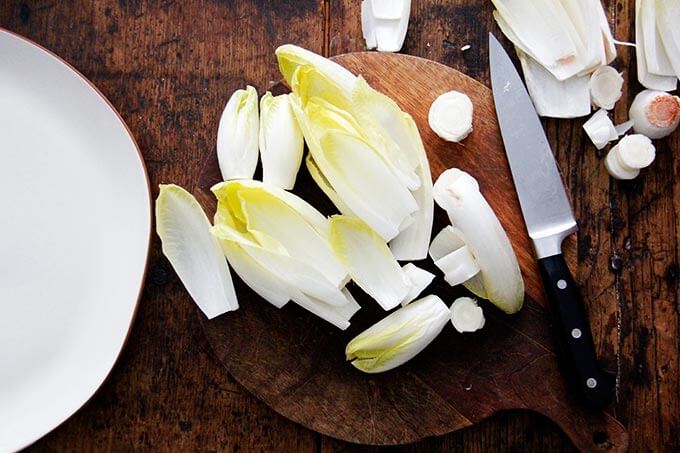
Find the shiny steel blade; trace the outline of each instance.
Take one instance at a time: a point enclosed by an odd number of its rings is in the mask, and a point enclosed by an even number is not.
[[[568,235],[576,231],[577,227],[553,154],[540,121],[521,79],[508,55],[494,36],[490,32],[489,37],[490,68],[493,96],[502,136],[522,211],[529,234],[534,243],[538,259],[561,253],[561,241]]]

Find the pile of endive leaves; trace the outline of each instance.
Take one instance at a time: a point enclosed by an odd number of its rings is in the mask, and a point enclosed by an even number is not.
[[[162,240],[163,250],[197,305],[209,319],[239,307],[228,266],[261,297],[279,309],[291,301],[344,331],[360,307],[346,287],[350,279],[386,311],[401,307],[351,341],[346,350],[347,360],[364,372],[380,372],[396,367],[418,353],[437,336],[451,317],[451,310],[436,294],[417,299],[435,276],[411,263],[397,262],[426,259],[428,250],[450,285],[463,284],[478,296],[488,299],[508,314],[520,310],[525,290],[516,257],[507,237],[472,176],[457,169],[446,170],[434,187],[426,154],[416,123],[394,101],[371,87],[361,76],[357,76],[330,60],[293,45],[283,45],[276,50],[280,70],[292,93],[276,96],[266,93],[258,103],[256,90],[251,87],[233,93],[220,120],[217,144],[218,159],[224,181],[211,188],[218,202],[212,225],[193,195],[176,185],[162,185],[156,206],[157,230]],[[291,191],[302,162],[305,141],[309,151],[304,162],[313,179],[341,213],[328,218]],[[454,223],[439,234],[430,249],[435,199]],[[483,326],[479,308],[473,302],[456,325],[464,325],[470,314],[470,332]],[[259,156],[262,163],[263,181],[253,179]]]

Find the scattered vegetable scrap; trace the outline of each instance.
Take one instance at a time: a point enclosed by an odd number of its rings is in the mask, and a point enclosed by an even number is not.
[[[619,143],[610,150],[605,159],[605,165],[610,175],[616,179],[625,180],[632,179],[638,176],[640,169],[647,167],[652,163],[655,157],[655,148],[650,139],[644,135],[636,134],[623,137]]]
[[[410,14],[411,0],[363,0],[361,6],[362,31],[368,49],[376,49],[385,52],[398,52],[402,47],[407,31]]]
[[[645,90],[637,94],[631,106],[629,112],[629,117],[633,122],[633,127],[635,132],[645,135],[652,139],[657,139],[665,137],[669,135],[677,128],[680,121],[680,98],[661,91],[649,90]]]
[[[456,299],[450,308],[451,316],[451,321],[455,329],[461,333],[470,332],[474,332],[482,328],[485,324],[485,320],[482,308],[477,303],[474,299],[467,297],[461,297]]]

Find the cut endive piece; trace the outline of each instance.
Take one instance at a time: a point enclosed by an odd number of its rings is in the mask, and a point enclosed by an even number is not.
[[[258,241],[269,240],[280,244],[289,255],[305,263],[310,263],[336,287],[342,287],[347,280],[347,273],[342,265],[333,255],[328,242],[328,224],[326,219],[314,208],[295,195],[277,188],[270,187],[256,181],[231,181],[218,184],[211,189],[219,201],[218,214],[223,210],[228,209],[237,230],[249,232]]]
[[[638,73],[638,79],[641,84],[649,89],[664,91],[671,91],[675,89],[677,85],[677,77],[654,74],[649,69],[647,63],[648,58],[646,54],[645,37],[650,36],[653,30],[645,31],[646,25],[642,15],[643,9],[642,10],[643,2],[640,0],[635,0],[635,17],[636,57]],[[651,60],[655,56],[650,56]]]
[[[257,165],[259,132],[258,99],[257,92],[251,85],[244,90],[240,89],[233,93],[224,110],[220,119],[217,138],[217,153],[220,170],[224,180],[241,179],[249,179],[253,177]]]
[[[156,214],[157,232],[162,242],[163,253],[168,259],[196,304],[209,319],[238,308],[238,303],[228,266],[218,242],[210,233],[210,223],[200,205],[193,196],[181,187],[174,185],[160,185],[160,192],[156,202]]]
[[[473,109],[473,105],[470,99],[466,94],[453,90],[439,95],[431,105],[428,114],[428,121],[431,128],[440,138],[452,142],[459,142],[466,138],[472,131]]]
[[[285,189],[292,189],[301,164],[304,145],[303,137],[294,115],[290,102],[290,98],[288,94],[273,96],[269,91],[261,98],[260,108],[259,145],[263,171],[263,182]]]
[[[629,117],[634,123],[634,128],[635,132],[642,134],[652,139],[657,139],[665,137],[671,134],[677,128],[680,123],[680,98],[661,91],[649,90],[644,90],[637,94],[631,105],[629,112]]]
[[[367,373],[378,373],[390,370],[403,364],[415,356],[431,343],[440,333],[450,318],[450,312],[448,308],[438,296],[430,295],[413,302],[389,315],[351,340],[348,344],[345,351],[346,358],[355,368]]]
[[[398,52],[402,47],[407,31],[410,13],[411,0],[363,0],[361,6],[362,30],[367,48],[387,52]]]
[[[680,27],[678,27],[678,19],[680,16],[680,1],[676,0],[657,0],[654,4],[656,12],[656,18],[657,30],[659,34],[668,58],[674,70],[675,76],[680,77]]]
[[[429,253],[434,263],[444,274],[445,280],[449,285],[454,286],[468,282],[480,273],[480,267],[470,250],[466,245],[460,232],[454,226],[447,226],[439,232],[430,245]]]
[[[636,0],[640,5],[639,17],[636,19],[642,21],[641,32],[642,30],[642,40],[644,48],[644,53],[647,70],[651,73],[662,76],[668,76],[677,77],[675,73],[668,56],[657,27],[657,20],[656,7],[657,0]],[[662,0],[665,2],[670,0]]]
[[[452,224],[479,266],[481,272],[474,278],[464,283],[467,288],[480,297],[486,298],[506,313],[515,313],[522,307],[524,296],[524,284],[517,260],[507,235],[493,211],[481,193],[477,181],[470,175],[458,169],[449,169],[442,173],[434,185],[434,198],[438,205],[446,210]]]
[[[454,301],[450,308],[451,314],[451,321],[455,329],[461,333],[474,332],[482,328],[485,324],[485,320],[482,308],[477,303],[474,299],[467,297],[460,297]]]
[[[417,298],[431,283],[436,275],[424,269],[417,267],[412,263],[408,263],[401,268],[409,281],[410,288],[405,299],[401,303],[402,307],[406,305]]]
[[[411,283],[382,238],[363,221],[357,218],[346,216],[333,216],[330,220],[330,231],[329,240],[333,251],[338,260],[343,263],[352,279],[385,310],[390,310],[398,305],[408,297],[411,287]]]
[[[340,65],[320,55],[295,45],[290,44],[286,44],[277,48],[275,52],[281,72],[288,85],[292,87],[293,74],[298,67],[306,65],[311,66],[336,83],[347,98],[351,97],[351,93],[355,84],[356,78],[352,73]]]
[[[597,149],[602,149],[610,142],[617,139],[619,135],[606,110],[600,109],[589,119],[583,124],[583,128]]]
[[[589,82],[589,87],[592,103],[595,106],[603,109],[610,110],[614,108],[615,104],[622,96],[622,88],[624,80],[621,74],[617,70],[610,66],[601,66],[591,74]]]
[[[542,117],[563,118],[574,118],[588,115],[591,110],[591,105],[588,76],[576,76],[560,81],[544,67],[518,48],[516,50],[521,64],[527,88],[537,113]]]

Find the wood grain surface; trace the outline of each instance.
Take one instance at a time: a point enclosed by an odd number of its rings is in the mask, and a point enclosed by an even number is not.
[[[63,57],[93,81],[120,111],[141,146],[153,185],[171,181],[191,188],[196,185],[203,160],[212,152],[219,115],[232,91],[250,82],[262,92],[279,79],[273,55],[275,46],[290,41],[329,55],[362,50],[358,0],[199,0],[185,1],[163,0],[5,0],[0,3],[0,26],[32,39]],[[657,143],[657,161],[630,184],[611,181],[602,166],[603,152],[597,152],[581,131],[583,119],[571,121],[549,120],[544,122],[579,220],[576,278],[582,285],[599,354],[609,368],[617,370],[617,394],[613,412],[630,430],[630,451],[680,451],[680,334],[678,296],[680,273],[680,145],[678,133]],[[313,432],[283,418],[253,397],[224,372],[202,333],[199,316],[161,252],[158,239],[154,237],[148,279],[129,342],[107,382],[82,410],[32,448],[37,451],[194,451],[337,451],[366,450]],[[439,61],[488,84],[487,30],[498,32],[487,0],[413,0],[411,22],[403,52]],[[554,423],[534,413],[512,411],[458,432],[404,447],[404,451],[572,451],[575,447]],[[634,52],[621,47],[615,65],[625,76],[624,96],[614,109],[617,123],[627,119],[627,107],[641,87],[635,79]],[[617,39],[633,40],[633,0],[604,0],[607,13]],[[473,46],[466,52],[459,51],[465,43]]]
[[[460,335],[449,325],[432,345],[412,361],[396,370],[372,376],[357,371],[344,360],[344,347],[354,336],[386,315],[374,301],[353,284],[348,286],[362,308],[352,319],[352,327],[342,332],[292,304],[278,311],[236,279],[237,292],[241,306],[238,312],[203,321],[206,334],[219,360],[240,384],[282,415],[326,435],[360,444],[381,445],[403,444],[465,428],[503,410],[528,409],[548,416],[566,432],[579,450],[590,451],[605,447],[613,452],[624,452],[629,442],[624,428],[611,416],[586,410],[568,389],[558,368],[550,320],[534,255],[522,217],[500,135],[490,88],[451,68],[419,57],[369,52],[359,52],[333,56],[334,60],[367,80],[376,89],[388,95],[416,121],[427,153],[433,180],[448,168],[458,167],[472,174],[480,184],[480,189],[502,223],[516,251],[526,286],[525,308],[516,315],[508,316],[482,301],[488,320],[481,333]],[[428,109],[438,95],[454,89],[468,94],[474,107],[473,131],[460,145],[441,140],[428,126]],[[209,189],[222,180],[215,152],[208,157],[194,192],[211,217],[216,210],[216,199]],[[338,212],[303,167],[299,173],[294,192],[329,216]],[[459,287],[452,288],[439,278],[423,294],[436,294],[449,303],[462,295],[470,295]],[[433,230],[438,231],[450,223],[443,210],[436,208]],[[435,274],[441,274],[429,258],[417,264]],[[283,84],[274,86],[274,92],[286,91]]]

